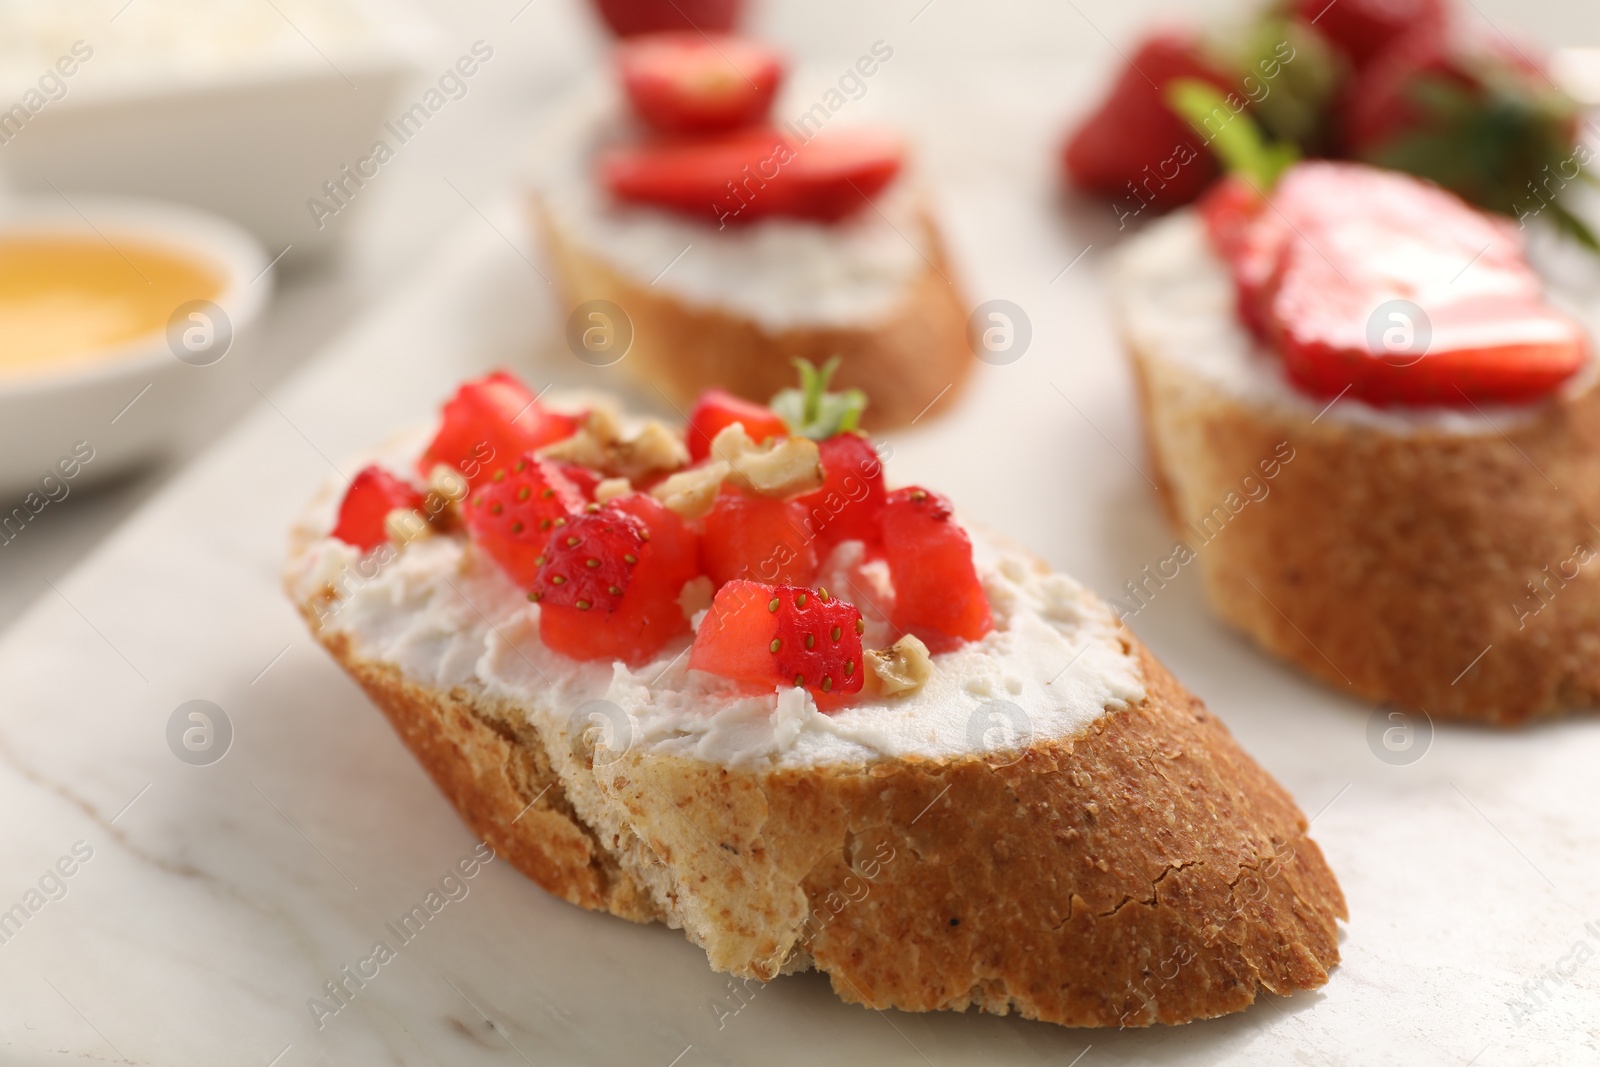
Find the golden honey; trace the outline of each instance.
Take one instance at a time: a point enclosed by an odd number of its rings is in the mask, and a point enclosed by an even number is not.
[[[169,317],[181,304],[196,299],[215,300],[222,290],[222,272],[189,256],[111,233],[105,240],[97,236],[21,235],[0,237],[0,374],[41,370],[50,364],[67,364],[115,355],[134,342],[165,332]]]

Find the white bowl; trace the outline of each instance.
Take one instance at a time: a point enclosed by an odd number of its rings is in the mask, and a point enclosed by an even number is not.
[[[0,374],[0,519],[0,541],[16,508],[36,506],[64,479],[76,487],[105,478],[176,445],[199,420],[222,378],[218,365],[245,347],[272,289],[271,265],[258,242],[232,223],[186,207],[145,201],[74,196],[70,204],[59,199],[0,202],[0,235],[57,234],[108,240],[115,246],[122,238],[165,249],[216,268],[225,280],[214,303],[222,314],[211,315],[212,341],[207,347],[203,322],[182,317],[183,326],[200,330],[170,343],[166,333],[147,336],[82,363]]]
[[[31,98],[38,110],[13,112],[12,128],[0,126],[0,175],[11,192],[41,195],[61,191],[144,197],[185,203],[226,217],[249,229],[275,255],[289,247],[288,263],[326,252],[349,227],[350,210],[319,219],[307,205],[330,181],[354,184],[342,174],[370,153],[385,124],[404,110],[400,92],[421,72],[419,60],[433,34],[427,23],[361,0],[318,0],[329,17],[344,12],[353,21],[338,38],[309,20],[313,0],[264,4],[135,3],[108,22],[119,3],[62,0],[53,14],[38,0],[0,6],[0,35],[15,30],[24,43],[0,44],[0,109]],[[166,26],[185,12],[211,20],[197,30]],[[373,194],[356,189],[348,207],[356,209]]]

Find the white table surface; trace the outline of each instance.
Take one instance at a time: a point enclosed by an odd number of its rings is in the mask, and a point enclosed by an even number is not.
[[[1083,1063],[1600,1063],[1600,965],[1574,947],[1600,954],[1596,805],[1600,798],[1600,722],[1577,721],[1510,735],[1441,726],[1419,763],[1391,767],[1367,747],[1368,709],[1334,697],[1264,658],[1209,619],[1192,575],[1178,580],[1133,621],[1135,629],[1298,797],[1351,901],[1342,963],[1323,992],[1268,1001],[1227,1020],[1135,1033],[1072,1031],[1010,1019],[869,1012],[837,1003],[816,975],[778,981],[719,1030],[710,1002],[728,993],[679,933],[621,923],[552,901],[505,864],[493,864],[347,1008],[318,1031],[305,1004],[474,844],[377,713],[309,641],[276,586],[285,522],[334,462],[432,405],[463,374],[508,361],[536,381],[608,383],[551,344],[546,287],[525,260],[516,214],[497,194],[516,162],[466,120],[427,168],[397,178],[391,204],[375,203],[345,265],[286,288],[279,339],[327,335],[369,294],[375,303],[330,350],[251,407],[231,431],[158,489],[75,569],[41,551],[23,575],[45,593],[0,638],[0,809],[13,815],[0,839],[0,909],[9,908],[78,840],[95,854],[0,952],[0,1063],[128,1060],[147,1064],[800,1063]],[[978,51],[999,46],[964,5],[938,0],[905,33],[906,77],[881,83],[883,107],[914,115],[972,301],[1002,296],[1024,306],[1036,326],[1031,353],[1011,367],[980,367],[971,391],[950,418],[895,436],[894,479],[930,482],[1098,589],[1112,591],[1171,546],[1143,480],[1130,384],[1105,315],[1101,265],[1113,236],[1104,217],[1059,211],[1045,142],[1087,73],[1042,61],[974,61],[930,87],[925,70],[964,32]],[[171,711],[197,697],[222,706],[237,735],[225,759],[201,769],[178,762],[164,740]],[[475,206],[442,207],[404,233],[382,230],[444,175],[454,175]],[[819,42],[850,22],[826,4],[809,24],[792,10],[767,12],[774,32]],[[73,502],[79,512],[125,513],[142,495],[138,486]],[[547,35],[573,29],[573,17],[540,1],[519,22]],[[513,122],[515,91],[484,100],[484,123]],[[583,65],[543,37],[526,49],[569,72]],[[1052,16],[1089,62],[1105,42]],[[64,506],[52,541],[89,540]],[[1085,9],[1112,34],[1131,16]],[[469,5],[473,18],[508,17],[514,6]],[[537,98],[540,74],[523,72],[518,91]],[[305,355],[266,345],[262,361]],[[915,33],[937,43],[918,61]]]

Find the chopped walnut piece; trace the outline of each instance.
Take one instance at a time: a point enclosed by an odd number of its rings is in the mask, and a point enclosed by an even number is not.
[[[632,492],[632,486],[627,478],[607,478],[598,483],[594,491],[594,498],[597,503],[603,504],[608,501]]]
[[[711,511],[723,481],[730,473],[729,463],[717,460],[706,464],[670,475],[651,490],[651,495],[685,519],[693,520],[702,517]]]
[[[867,650],[864,657],[877,679],[877,689],[881,694],[891,696],[912,692],[922,687],[931,677],[933,666],[927,646],[914,635],[906,634],[887,650]]]
[[[436,464],[429,473],[427,484],[428,490],[435,492],[452,503],[457,503],[466,497],[469,487],[467,481],[458,471],[445,464]]]
[[[598,406],[587,413],[582,427],[572,436],[547,446],[538,453],[542,458],[564,461],[593,469],[609,477],[621,477],[636,482],[654,473],[675,471],[686,465],[689,459],[686,447],[675,433],[657,420],[647,420],[634,435],[624,438],[619,417],[609,408]]]
[[[820,488],[824,480],[818,445],[805,437],[789,437],[759,446],[751,440],[742,424],[734,423],[723,429],[712,442],[712,452],[732,466],[731,480],[734,484],[767,496],[788,497]]]
[[[384,524],[386,535],[391,542],[401,545],[429,536],[434,532],[432,527],[418,510],[411,508],[396,508],[387,513]]]

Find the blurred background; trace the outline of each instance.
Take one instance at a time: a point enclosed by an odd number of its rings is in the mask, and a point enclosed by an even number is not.
[[[0,619],[8,621],[204,445],[429,258],[453,226],[491,225],[490,212],[526,167],[551,109],[602,62],[609,39],[589,5],[578,0],[415,0],[367,5],[351,0],[7,0],[0,4],[0,102],[20,101],[77,41],[93,49],[70,76],[46,84],[46,104],[0,146],[0,179],[8,193],[58,198],[71,205],[93,192],[129,191],[202,206],[246,226],[274,262],[275,290],[249,340],[216,368],[217,384],[185,427],[180,448],[122,478],[76,492],[33,528],[0,549]],[[983,175],[974,163],[992,146],[1031,161],[1030,185],[1048,185],[1064,128],[1102,92],[1140,28],[1165,10],[1195,22],[1255,6],[1212,2],[1174,6],[1148,0],[1033,2],[1029,0],[888,0],[870,5],[833,0],[750,0],[746,29],[788,51],[798,67],[843,67],[878,39],[893,44],[894,64],[873,86],[885,96],[939,89],[919,121],[936,126],[952,107],[992,116],[995,144],[923,160],[945,188]],[[464,87],[319,229],[304,203],[323,177],[363,154],[376,130],[436,80],[478,41],[493,51]],[[1471,12],[1493,27],[1524,33],[1547,47],[1600,45],[1600,5],[1554,0],[1474,0]],[[1047,98],[1060,116],[1049,129],[1008,126],[1007,100]]]

